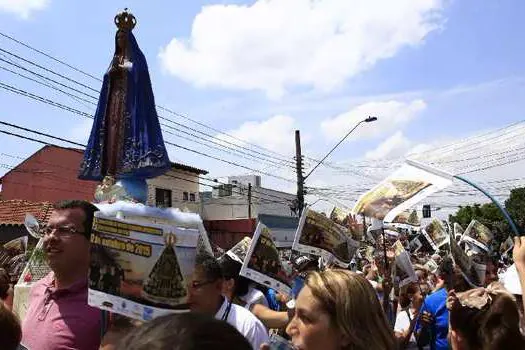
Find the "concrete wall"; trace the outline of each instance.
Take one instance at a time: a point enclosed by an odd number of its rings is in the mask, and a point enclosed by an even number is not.
[[[155,197],[156,193],[156,188],[171,190],[172,194],[172,207],[191,211],[189,212],[200,213],[201,211],[201,207],[199,193],[198,174],[176,169],[178,170],[171,170],[167,173],[156,178],[147,180],[148,186],[148,200],[147,205],[156,206],[156,201]],[[184,200],[184,192],[188,192],[188,200],[190,192],[195,195],[195,201]]]
[[[295,199],[295,195],[263,188],[254,187],[252,190],[252,199],[251,218],[255,218],[260,214],[287,216],[292,216],[290,208],[290,203]],[[248,198],[246,194],[245,196],[233,196],[214,198],[203,202],[203,207],[202,214],[203,220],[229,220],[248,219]]]

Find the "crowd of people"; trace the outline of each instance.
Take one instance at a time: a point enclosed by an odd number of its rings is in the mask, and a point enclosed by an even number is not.
[[[218,258],[199,254],[191,280],[187,281],[189,313],[171,314],[143,323],[91,307],[87,303],[90,260],[90,236],[95,206],[83,201],[66,201],[57,203],[44,231],[43,246],[52,273],[33,285],[30,295],[30,304],[22,325],[11,310],[12,287],[5,272],[0,269],[0,349],[60,350],[65,349],[93,350],[98,349],[147,350],[166,349],[280,349],[315,350],[350,349],[354,350],[437,349],[470,350],[525,349],[522,291],[525,286],[525,237],[514,237],[513,260],[521,288],[511,288],[498,281],[498,265],[492,274],[488,273],[485,287],[471,288],[450,257],[439,257],[437,271],[431,271],[423,265],[415,264],[417,280],[398,289],[384,265],[395,264],[390,255],[386,255],[385,263],[363,259],[352,265],[352,270],[319,264],[313,257],[300,256],[293,258],[294,274],[291,294],[287,295],[257,284],[239,275],[241,264],[227,255]]]

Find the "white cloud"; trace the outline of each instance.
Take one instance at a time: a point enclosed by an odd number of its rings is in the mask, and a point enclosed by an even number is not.
[[[403,134],[400,130],[378,145],[375,149],[366,153],[365,156],[366,159],[375,160],[380,159],[400,157],[404,155],[408,151],[412,144]]]
[[[236,138],[241,139],[249,143],[255,144],[281,154],[291,154],[295,152],[295,142],[294,135],[296,127],[294,118],[284,115],[276,115],[264,121],[251,121],[243,123],[239,128],[225,132]],[[241,145],[244,143],[221,134],[216,137],[222,141],[226,140],[229,142]]]
[[[379,61],[393,56],[402,48],[420,44],[429,33],[440,27],[443,0],[362,0],[356,1],[336,0],[259,0],[251,5],[221,5],[205,6],[195,18],[190,38],[174,38],[161,51],[159,56],[165,69],[170,73],[199,87],[211,86],[247,90],[262,90],[272,97],[281,97],[290,86],[305,86],[324,91],[328,91],[338,87],[346,80],[371,67]]]
[[[339,115],[331,119],[324,120],[321,124],[321,128],[326,138],[332,140],[341,139],[353,126],[369,116],[374,116],[379,119],[375,122],[362,125],[359,129],[350,136],[354,139],[378,137],[394,130],[398,130],[412,120],[426,108],[426,103],[422,100],[415,100],[409,103],[391,100],[386,102],[370,102],[360,105],[345,113]]]
[[[16,15],[21,18],[25,19],[29,18],[32,13],[44,9],[49,4],[49,0],[0,0],[0,11],[11,13]]]

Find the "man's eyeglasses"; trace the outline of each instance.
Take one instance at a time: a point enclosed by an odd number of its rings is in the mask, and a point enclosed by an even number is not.
[[[51,227],[45,226],[41,228],[40,227],[39,233],[41,237],[49,236],[52,234],[59,238],[68,238],[76,234],[85,234],[85,232],[84,231],[80,231],[72,227]]]
[[[217,280],[209,280],[207,281],[193,281],[188,285],[193,289],[198,289],[206,285],[208,285],[213,283]]]

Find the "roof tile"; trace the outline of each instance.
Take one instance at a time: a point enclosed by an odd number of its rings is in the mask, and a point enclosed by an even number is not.
[[[47,222],[51,213],[53,208],[53,204],[49,202],[32,202],[24,200],[7,200],[1,201],[0,199],[0,225],[22,225],[24,222],[26,214],[32,214],[40,222]]]

